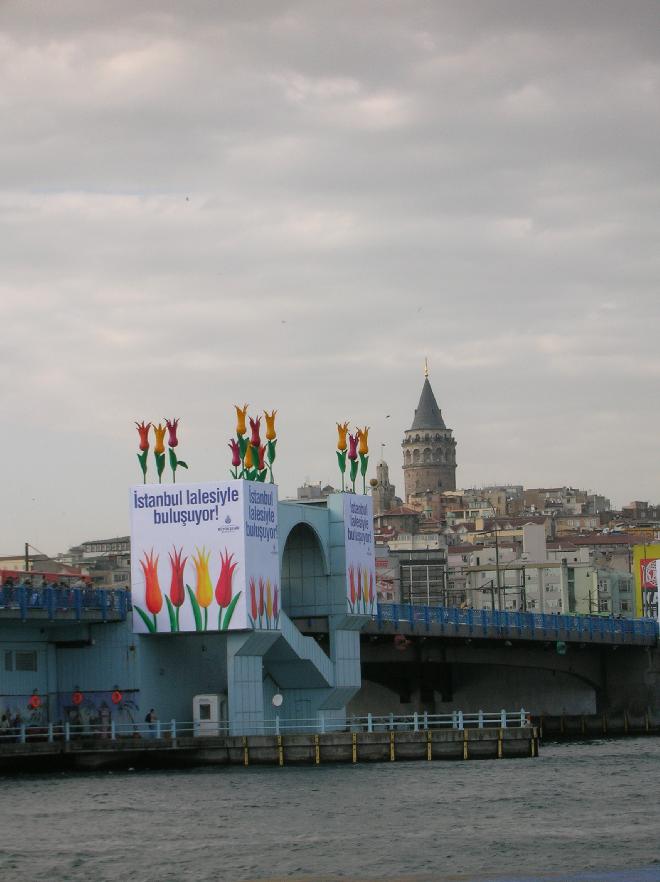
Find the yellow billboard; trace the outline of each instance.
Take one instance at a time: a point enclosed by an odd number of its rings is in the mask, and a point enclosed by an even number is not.
[[[658,584],[660,577],[660,543],[645,543],[633,546],[633,572],[635,583],[635,608],[636,616],[658,619]]]

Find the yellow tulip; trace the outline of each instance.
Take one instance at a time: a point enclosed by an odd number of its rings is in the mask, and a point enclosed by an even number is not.
[[[266,609],[267,617],[270,618],[272,617],[273,609],[273,602],[272,597],[271,584],[269,579],[267,579],[266,586]]]
[[[213,588],[209,573],[209,564],[210,552],[206,552],[204,546],[201,551],[197,548],[197,556],[193,555],[192,560],[194,564],[196,572],[196,598],[200,607],[206,608],[209,607],[213,599]]]
[[[273,410],[271,414],[264,410],[264,414],[267,428],[265,437],[269,441],[273,441],[276,437],[275,422],[275,417],[278,410]]]
[[[252,454],[253,449],[251,444],[248,444],[247,447],[244,460],[244,467],[247,469],[253,469],[253,452]]]
[[[246,403],[242,409],[238,405],[234,405],[236,411],[237,419],[237,424],[236,431],[237,435],[244,435],[246,432],[246,419],[248,407]]]
[[[368,437],[369,427],[365,426],[362,430],[358,429],[358,434],[359,444],[358,453],[362,455],[367,455],[369,451],[368,448]]]
[[[338,434],[338,438],[337,449],[343,451],[347,449],[347,436],[349,425],[349,421],[342,423],[337,423]]]
[[[159,424],[156,426],[154,426],[154,431],[156,440],[154,448],[154,454],[163,454],[165,451],[164,439],[166,431],[166,426]]]

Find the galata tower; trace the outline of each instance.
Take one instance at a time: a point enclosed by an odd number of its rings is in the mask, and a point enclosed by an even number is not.
[[[419,497],[428,494],[437,494],[456,489],[456,443],[451,429],[446,427],[428,378],[428,366],[425,365],[423,388],[411,427],[405,431],[402,444],[405,491],[406,502],[411,501],[411,497]]]

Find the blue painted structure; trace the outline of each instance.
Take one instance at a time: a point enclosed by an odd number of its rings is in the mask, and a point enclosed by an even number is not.
[[[245,734],[257,732],[276,715],[271,699],[278,692],[284,699],[277,713],[289,719],[311,719],[320,714],[328,725],[344,723],[347,703],[361,686],[359,633],[368,618],[349,613],[346,595],[343,495],[331,496],[324,508],[291,503],[278,504],[282,609],[277,630],[247,632],[133,635],[124,594],[86,589],[30,588],[23,586],[8,589],[0,606],[0,645],[6,665],[0,667],[0,708],[36,725],[67,719],[109,717],[119,723],[142,722],[147,711],[154,706],[160,719],[191,719],[194,694],[226,694],[230,732]],[[303,635],[291,619],[303,616],[324,617],[329,633],[326,653],[314,637]],[[43,699],[42,708],[28,712],[27,703],[35,689]],[[71,696],[77,688],[84,694],[83,704],[76,706]],[[116,686],[123,697],[116,705],[111,698]]]

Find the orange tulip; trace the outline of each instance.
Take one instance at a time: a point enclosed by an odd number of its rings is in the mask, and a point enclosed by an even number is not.
[[[154,558],[153,548],[149,555],[144,551],[144,560],[139,561],[145,577],[145,601],[147,608],[154,616],[158,614],[162,608],[163,604],[163,598],[158,579],[158,557]]]
[[[253,469],[253,455],[252,451],[253,449],[251,444],[248,444],[245,455],[244,462],[244,467],[247,469]]]
[[[268,411],[264,411],[264,414],[266,422],[266,436],[265,436],[268,441],[272,441],[276,438],[275,421],[275,417],[278,411],[274,409],[270,415]]]
[[[368,448],[368,437],[369,427],[365,426],[363,430],[358,429],[359,448],[358,451],[360,455],[367,455],[369,451]]]
[[[347,449],[347,434],[349,426],[349,421],[342,423],[337,423],[338,434],[338,438],[337,449],[343,451]]]
[[[164,439],[166,431],[166,426],[159,423],[157,426],[154,426],[154,430],[156,441],[155,440],[154,453],[157,454],[163,454],[165,451]]]
[[[246,432],[246,417],[249,404],[245,404],[243,409],[236,405],[234,405],[236,412],[237,418],[236,435],[244,435]]]

